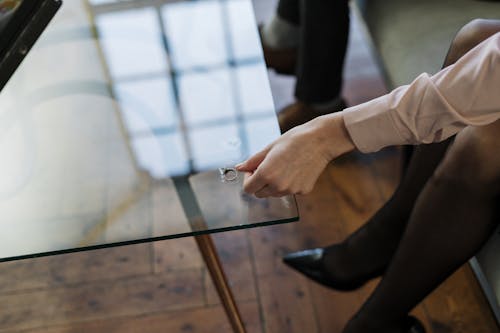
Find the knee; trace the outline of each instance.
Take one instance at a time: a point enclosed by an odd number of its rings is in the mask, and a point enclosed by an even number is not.
[[[495,33],[500,31],[500,20],[478,19],[474,19],[460,29],[452,42],[446,61],[448,65],[453,63],[474,47]]]
[[[474,19],[462,27],[457,34],[454,40],[453,44],[464,45],[469,45],[478,44],[482,39],[481,37],[487,29],[490,20],[482,19]]]
[[[500,158],[497,153],[500,148],[496,134],[500,128],[500,121],[497,121],[498,124],[478,128],[470,127],[466,128],[456,137],[455,141],[448,150],[443,160],[436,170],[432,178],[435,182],[448,184],[453,186],[456,190],[467,191],[478,194],[498,195],[500,188]]]

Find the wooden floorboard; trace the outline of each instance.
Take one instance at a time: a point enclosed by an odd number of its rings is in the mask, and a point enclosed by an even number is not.
[[[313,301],[312,296],[308,289],[308,281],[304,278],[290,272],[277,272],[259,278],[259,282],[260,299],[263,315],[263,323],[265,332],[288,332],[292,333],[313,332],[317,331],[313,308]]]
[[[28,292],[0,295],[0,303],[2,307],[0,311],[0,332],[4,330],[23,329],[80,322],[120,316],[133,316],[161,311],[187,309],[205,305],[202,286],[202,270],[186,270],[172,273],[134,277],[123,279],[86,283],[75,286],[50,288]]]
[[[225,318],[223,310],[221,306],[208,306],[206,307],[200,307],[189,310],[183,310],[160,312],[140,316],[128,317],[119,317],[108,319],[82,322],[71,325],[63,325],[29,330],[15,331],[19,333],[102,333],[168,333],[172,332],[193,333],[204,333],[208,332],[227,333],[232,332],[228,322]],[[254,302],[245,302],[240,305],[242,311],[245,315],[244,320],[248,333],[258,333],[262,332],[258,311],[258,305]]]
[[[21,290],[25,291],[62,286],[67,286],[94,281],[102,281],[140,275],[150,274],[152,270],[150,244],[142,244],[125,247],[112,248],[105,251],[99,250],[32,259],[0,263],[0,294]]]
[[[237,301],[255,301],[257,298],[256,284],[252,262],[252,256],[250,249],[246,231],[242,230],[236,232],[215,234],[213,239],[221,259],[225,265],[226,274],[231,277],[231,286],[233,289],[233,293]],[[209,274],[207,271],[204,277],[204,284],[206,292],[206,299],[208,305],[221,304]]]
[[[482,333],[499,332],[500,330],[489,309],[485,298],[469,265],[466,264],[454,274],[442,285],[431,294],[423,303],[434,333],[464,333],[469,332]]]

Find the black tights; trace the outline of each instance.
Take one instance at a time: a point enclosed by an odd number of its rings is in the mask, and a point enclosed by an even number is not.
[[[352,281],[364,276],[381,275],[386,269],[399,244],[415,203],[422,189],[438,165],[452,140],[451,138],[441,143],[416,147],[412,155],[407,171],[396,191],[385,205],[375,213],[373,217],[359,229],[347,238],[344,242],[330,246],[325,249],[324,263],[327,271],[339,281]]]
[[[500,149],[496,133],[500,133],[500,120],[490,125],[478,128],[469,127],[461,132],[453,143],[451,139],[439,144],[423,145],[416,148],[404,178],[392,198],[361,228],[342,243],[327,248],[324,260],[325,267],[332,276],[348,279],[383,271],[383,279],[371,296],[345,328],[343,333],[381,332],[388,333],[401,332],[401,325],[410,310],[481,248],[498,224],[498,220],[494,218],[494,211],[500,191],[500,159],[497,153]],[[462,29],[453,42],[444,66],[451,64],[477,44],[500,29],[498,21],[475,21]]]
[[[474,179],[464,180],[462,170],[453,170],[457,160],[461,159],[459,150],[463,148],[453,145],[436,171],[427,182],[416,201],[396,250],[390,261],[381,283],[346,328],[344,332],[385,332],[400,332],[399,323],[403,321],[411,309],[479,250],[498,224],[498,220],[494,220],[494,210],[499,191],[498,172],[493,177],[482,180]],[[494,124],[495,129],[500,131],[500,122]],[[496,143],[492,148],[498,151],[500,144]],[[477,167],[471,165],[471,169],[464,169],[471,171]],[[480,172],[484,174],[483,168],[479,167]],[[468,158],[478,157],[473,155]]]

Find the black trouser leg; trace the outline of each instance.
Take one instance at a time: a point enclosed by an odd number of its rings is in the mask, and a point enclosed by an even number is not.
[[[300,0],[300,14],[301,30],[299,56],[296,75],[297,79],[295,94],[298,100],[309,104],[330,102],[340,95],[342,84],[342,73],[347,46],[349,31],[349,8],[347,0]]]
[[[278,4],[277,11],[278,16],[288,22],[298,25],[300,24],[300,9],[299,0],[280,0]]]

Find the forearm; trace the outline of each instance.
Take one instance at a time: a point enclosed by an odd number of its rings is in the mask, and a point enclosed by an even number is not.
[[[464,56],[457,62],[434,75],[422,74],[410,85],[399,87],[389,94],[343,111],[346,127],[353,141],[358,149],[365,152],[375,151],[390,145],[427,143],[443,140],[456,133],[466,126],[471,125],[478,126],[490,123],[500,118],[500,37],[499,32],[479,45]]]

